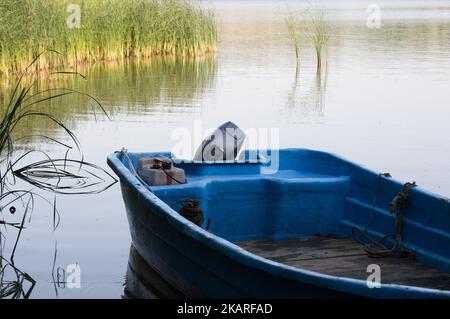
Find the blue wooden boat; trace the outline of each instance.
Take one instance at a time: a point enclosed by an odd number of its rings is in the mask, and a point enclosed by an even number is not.
[[[380,298],[450,298],[450,204],[448,199],[428,192],[411,184],[404,185],[385,174],[379,174],[328,153],[302,149],[279,150],[279,170],[272,174],[262,174],[269,164],[261,155],[256,161],[238,162],[203,162],[183,161],[175,165],[185,170],[188,183],[179,185],[148,187],[135,175],[138,160],[143,157],[172,157],[171,153],[131,153],[117,152],[108,156],[108,164],[120,178],[133,244],[144,260],[166,280],[187,297],[234,298],[345,298],[359,297]],[[180,216],[178,203],[185,198],[198,198],[204,213],[204,221],[201,227]],[[380,286],[371,287],[367,278],[376,272],[379,265]],[[246,152],[246,158],[254,158],[255,152]]]

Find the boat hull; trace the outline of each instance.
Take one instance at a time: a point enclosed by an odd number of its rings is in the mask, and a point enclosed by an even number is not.
[[[327,275],[285,265],[255,255],[222,238],[199,227],[186,220],[142,184],[127,168],[119,152],[108,156],[108,163],[120,178],[122,193],[126,208],[133,245],[148,264],[173,286],[186,296],[192,298],[328,298],[336,299],[341,298],[450,298],[450,291],[386,284],[382,284],[380,288],[369,288],[366,281]],[[160,156],[169,154],[156,154]]]
[[[160,217],[155,208],[142,201],[139,196],[132,188],[122,185],[122,193],[127,209],[127,213],[133,244],[139,253],[151,267],[161,274],[161,276],[186,296],[190,298],[346,298],[358,295],[353,295],[297,281],[243,264],[239,260],[220,253],[215,249],[206,246],[201,242],[194,238],[176,230],[167,219]]]

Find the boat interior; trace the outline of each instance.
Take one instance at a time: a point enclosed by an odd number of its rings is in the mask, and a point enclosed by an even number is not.
[[[216,235],[229,241],[250,252],[267,259],[287,265],[336,276],[367,280],[369,264],[378,264],[381,268],[381,283],[387,283],[450,290],[450,205],[448,200],[413,188],[407,205],[402,211],[402,227],[401,231],[402,249],[409,254],[393,254],[378,259],[366,252],[366,246],[388,234],[396,234],[396,214],[389,211],[389,204],[402,188],[402,184],[384,175],[378,174],[327,153],[304,150],[284,150],[277,154],[279,161],[276,171],[264,172],[270,164],[260,158],[242,162],[201,163],[189,161],[176,162],[176,166],[185,170],[188,183],[172,186],[152,186],[152,191],[175,211],[179,211],[180,200],[188,198],[198,199],[204,214],[203,228]],[[134,167],[142,156],[171,156],[171,153],[129,153]],[[397,236],[388,236],[380,242],[388,249],[396,246]],[[359,242],[355,238],[355,229],[359,235]]]
[[[334,276],[366,280],[374,269],[369,266],[375,264],[380,267],[380,278],[382,283],[404,285],[444,290],[450,290],[450,274],[418,261],[412,256],[388,256],[377,258],[369,257],[362,244],[351,238],[327,237],[318,235],[280,240],[261,239],[237,242],[239,246],[255,254],[271,260],[291,266]]]

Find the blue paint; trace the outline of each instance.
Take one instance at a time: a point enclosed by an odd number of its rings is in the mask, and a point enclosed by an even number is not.
[[[344,237],[352,237],[351,229],[355,226],[368,230],[369,235],[377,237],[394,231],[395,217],[387,211],[390,200],[403,188],[401,182],[384,177],[377,180],[378,174],[329,153],[300,149],[286,149],[279,152],[280,170],[273,174],[260,174],[270,164],[261,159],[251,163],[196,163],[187,161],[176,164],[186,171],[188,183],[183,185],[152,187],[153,194],[130,173],[127,160],[119,152],[108,156],[108,163],[120,178],[134,246],[151,266],[189,297],[223,297],[296,298],[303,297],[344,298],[358,296],[380,298],[450,298],[450,291],[384,284],[378,289],[369,289],[365,281],[331,276],[292,267],[265,259],[245,251],[231,242],[235,241],[264,238],[280,239],[321,234],[333,234]],[[403,241],[406,248],[417,253],[417,259],[445,271],[450,272],[450,202],[442,197],[415,187],[411,193],[404,215]],[[205,222],[211,218],[210,233],[182,218],[170,205],[183,198],[199,198],[205,213]],[[171,158],[171,153],[128,153],[134,166],[141,157],[166,156]]]

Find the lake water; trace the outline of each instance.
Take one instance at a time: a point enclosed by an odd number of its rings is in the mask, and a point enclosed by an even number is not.
[[[208,4],[216,10],[219,22],[219,48],[217,56],[194,61],[155,60],[125,65],[95,66],[85,71],[89,80],[66,80],[63,85],[85,91],[98,97],[112,117],[111,121],[98,115],[96,120],[86,99],[72,97],[60,99],[51,106],[57,117],[63,120],[77,135],[82,145],[86,160],[106,168],[106,155],[125,146],[130,151],[171,150],[174,144],[170,134],[177,128],[193,129],[196,121],[206,128],[213,128],[230,119],[243,128],[275,128],[279,130],[279,146],[312,148],[336,153],[380,172],[390,172],[394,177],[404,181],[416,181],[421,187],[450,197],[450,125],[450,1],[377,1],[381,8],[381,26],[378,30],[366,26],[368,1],[356,1],[295,2],[275,1],[219,1]],[[52,232],[52,208],[44,202],[36,203],[31,222],[23,233],[15,259],[17,265],[37,280],[32,298],[120,298],[123,294],[131,240],[119,184],[101,194],[82,196],[58,196],[57,201],[62,220],[56,231]],[[297,78],[295,54],[284,23],[287,10],[304,10],[311,6],[324,7],[331,29],[327,71],[317,78],[315,54],[310,42],[302,46],[300,71]],[[56,267],[65,268],[70,264],[79,263],[81,270],[81,289],[54,286],[52,276],[52,268],[57,241]],[[27,133],[44,134],[65,141],[70,141],[62,130],[37,119],[26,123],[21,129]],[[57,155],[62,154],[58,145],[37,138],[23,147],[35,148]]]

